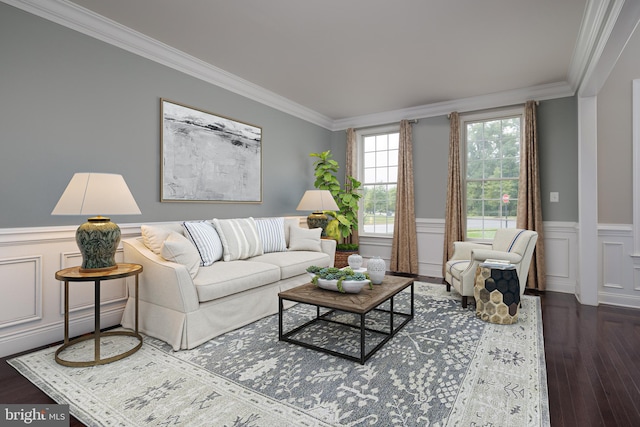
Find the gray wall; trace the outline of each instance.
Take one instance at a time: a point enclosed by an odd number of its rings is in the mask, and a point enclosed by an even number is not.
[[[578,222],[579,218],[578,211],[578,130],[577,97],[569,97],[552,100],[541,101],[537,109],[540,178],[543,220],[548,221],[567,221]],[[550,203],[550,192],[559,192],[559,202]]]
[[[305,189],[312,188],[313,176],[308,153],[329,149],[333,136],[332,132],[71,30],[4,4],[0,5],[0,228],[80,224],[81,218],[49,215],[74,172],[114,172],[124,176],[142,212],[142,216],[123,216],[113,218],[118,223],[242,216],[307,215],[295,209]],[[263,127],[263,204],[216,203],[160,203],[160,98],[164,98]]]

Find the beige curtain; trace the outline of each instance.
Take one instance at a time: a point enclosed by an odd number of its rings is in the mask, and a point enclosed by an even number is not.
[[[346,177],[348,176],[357,177],[357,149],[356,132],[354,128],[348,128],[347,133],[346,160],[345,165],[345,187],[350,185],[350,184]],[[345,239],[345,243],[359,244],[359,234],[357,229],[353,229],[351,235]]]
[[[449,155],[448,162],[448,180],[445,219],[445,228],[443,254],[443,277],[445,277],[446,264],[453,252],[453,242],[458,241],[464,241],[465,232],[465,228],[463,220],[462,203],[463,197],[462,192],[460,159],[460,125],[459,114],[453,111],[450,115]]]
[[[517,227],[536,231],[539,235],[528,275],[527,287],[533,289],[544,290],[546,286],[544,260],[544,238],[540,195],[539,162],[537,144],[536,106],[534,101],[527,101],[525,105],[525,112],[523,140],[521,144],[521,152],[517,212]]]
[[[408,120],[401,120],[400,125],[396,205],[390,271],[418,274],[417,237],[415,221],[412,141],[412,128]]]

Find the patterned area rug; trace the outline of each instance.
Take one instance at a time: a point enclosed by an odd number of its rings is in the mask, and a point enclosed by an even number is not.
[[[159,425],[265,427],[286,426],[548,426],[549,416],[540,304],[538,297],[524,296],[518,324],[512,325],[494,325],[476,318],[473,305],[462,310],[458,296],[446,292],[444,286],[415,282],[415,318],[363,365],[278,340],[278,316],[272,316],[212,340],[193,350],[174,352],[163,342],[146,336],[142,348],[132,356],[110,364],[91,368],[67,368],[54,362],[54,347],[12,359],[9,363],[57,402],[70,404],[71,413],[89,426],[155,426]],[[312,342],[338,347],[343,351],[357,351],[360,339],[345,327],[332,326],[321,330],[309,330],[301,334]],[[286,311],[285,330],[289,330],[315,314],[315,308],[299,304]],[[134,344],[125,337],[109,337],[102,340],[103,354]],[[82,358],[80,354],[93,354],[92,342],[88,341],[63,353],[65,359]],[[373,316],[366,323],[373,328],[384,327],[385,317]],[[407,292],[396,298],[396,311],[408,306]]]

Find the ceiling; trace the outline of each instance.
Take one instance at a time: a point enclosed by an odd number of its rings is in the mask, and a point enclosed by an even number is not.
[[[178,2],[174,0],[71,0],[62,2],[73,5],[132,30],[211,66],[226,77],[232,76],[273,96],[281,97],[332,121],[343,121],[355,117],[416,108],[452,101],[523,89],[564,85],[575,91],[584,63],[580,59],[581,41],[589,36],[588,7],[592,0],[336,0],[309,1],[291,0],[191,0]]]

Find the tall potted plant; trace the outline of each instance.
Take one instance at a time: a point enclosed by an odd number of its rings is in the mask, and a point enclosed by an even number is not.
[[[333,196],[339,209],[338,211],[325,211],[324,213],[332,217],[326,229],[327,235],[338,241],[336,257],[336,265],[345,266],[347,257],[351,254],[358,252],[358,245],[345,243],[344,239],[351,235],[354,229],[358,229],[358,213],[361,182],[351,176],[346,176],[346,183],[343,189],[336,175],[339,169],[339,163],[332,158],[331,150],[318,153],[311,153],[310,156],[316,158],[314,164],[315,188],[322,190],[329,190]]]

